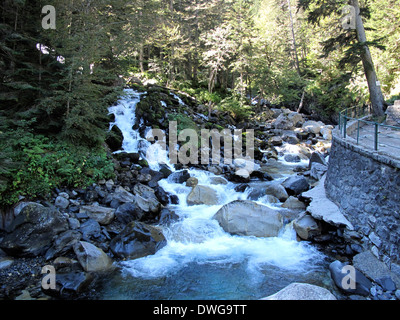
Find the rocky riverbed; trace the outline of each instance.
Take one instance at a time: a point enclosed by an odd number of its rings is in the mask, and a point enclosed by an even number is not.
[[[326,254],[332,261],[330,268],[333,283],[340,289],[339,299],[400,299],[397,278],[369,255],[369,267],[365,267],[359,255],[365,254],[360,235],[342,225],[336,225],[315,218],[307,210],[311,200],[302,194],[313,188],[323,176],[329,164],[329,155],[332,126],[309,119],[304,115],[285,109],[270,109],[266,107],[248,123],[238,123],[228,114],[214,112],[209,120],[202,113],[204,106],[198,105],[190,98],[172,93],[166,88],[150,87],[137,110],[137,116],[144,127],[156,123],[163,129],[167,129],[168,113],[178,111],[185,114],[200,128],[211,128],[216,125],[220,128],[231,127],[255,129],[255,158],[256,168],[249,177],[238,176],[236,165],[198,165],[188,167],[176,164],[176,172],[166,165],[161,165],[158,170],[152,170],[140,153],[111,153],[121,148],[123,137],[115,125],[107,142],[115,165],[115,179],[101,181],[85,189],[55,189],[51,200],[23,199],[7,215],[3,214],[0,235],[0,299],[95,299],[97,284],[105,275],[115,272],[119,262],[153,255],[165,246],[167,241],[162,228],[181,219],[172,208],[182,200],[175,194],[167,192],[158,182],[166,180],[192,189],[186,200],[188,206],[203,205],[219,205],[219,196],[215,189],[199,184],[198,179],[190,174],[191,167],[213,174],[211,184],[223,186],[229,183],[235,183],[235,191],[245,193],[246,199],[234,201],[223,206],[214,217],[226,233],[240,236],[275,237],[285,225],[290,225],[297,234],[297,240],[308,242]],[[360,290],[347,290],[340,288],[343,277],[341,271],[345,263],[353,265],[358,260]],[[48,273],[42,273],[42,268],[47,265],[54,267],[57,275],[55,288],[42,289],[42,280]],[[279,208],[279,212],[256,202],[260,197]],[[372,274],[368,270],[379,264],[382,270],[378,275]],[[281,163],[288,165],[292,169],[283,173]]]

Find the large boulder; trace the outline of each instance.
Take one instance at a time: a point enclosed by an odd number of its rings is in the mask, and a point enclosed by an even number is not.
[[[187,170],[183,170],[181,171],[177,171],[171,174],[168,178],[170,182],[177,183],[183,183],[187,181],[190,177],[190,175],[188,171]]]
[[[127,225],[123,231],[110,242],[110,249],[113,253],[116,256],[123,259],[135,259],[154,254],[160,249],[166,245],[166,240],[160,229],[140,222],[132,222]]]
[[[288,178],[282,183],[282,185],[286,190],[289,195],[293,195],[296,196],[302,193],[303,192],[308,191],[310,187],[308,182],[304,176],[292,176]]]
[[[307,121],[303,124],[302,128],[306,130],[307,132],[311,133],[316,134],[316,135],[320,133],[322,127],[320,123],[312,120],[308,121]]]
[[[281,201],[286,201],[289,197],[289,196],[286,190],[282,185],[276,183],[272,183],[274,184],[267,185],[265,191],[265,192],[267,195],[271,195],[275,197]]]
[[[216,191],[210,187],[202,185],[196,185],[189,194],[187,198],[187,204],[190,205],[199,205],[203,204],[210,205],[217,205],[219,202],[218,196]]]
[[[134,200],[134,195],[123,188],[124,187],[118,186],[120,187],[117,187],[114,193],[111,197],[113,199],[111,200],[116,200],[122,203],[133,202]]]
[[[154,190],[151,188],[145,185],[139,183],[134,186],[133,191],[133,192],[135,196],[135,202],[138,207],[142,210],[147,213],[159,213],[159,210],[160,212],[162,206],[157,197]]]
[[[0,243],[0,248],[8,254],[12,256],[35,256],[44,254],[51,246],[53,241],[58,234],[65,231],[69,228],[67,217],[60,213],[57,209],[45,207],[39,204],[31,203],[24,207],[10,226],[10,233],[6,235]]]
[[[278,211],[254,202],[246,200],[236,200],[225,205],[215,214],[214,219],[216,219],[224,230],[229,233],[237,235],[263,237],[276,237],[283,226],[283,217]]]
[[[115,209],[111,208],[104,207],[97,205],[88,205],[86,206],[81,206],[80,211],[80,213],[86,213],[88,217],[96,221],[100,224],[102,225],[106,225],[110,224],[113,220],[115,216]]]
[[[75,253],[83,269],[88,272],[92,272],[105,271],[109,270],[113,268],[113,262],[111,258],[106,254],[105,254],[103,250],[97,247],[90,243],[83,241],[78,241],[73,247]]]
[[[337,300],[335,296],[328,290],[324,288],[314,285],[303,283],[293,283],[278,292],[272,295],[260,300]]]
[[[46,260],[52,259],[56,256],[58,256],[62,255],[66,253],[71,249],[72,249],[75,244],[76,243],[81,240],[82,236],[82,235],[79,231],[75,230],[68,230],[58,235],[53,244],[47,251],[45,255]]]
[[[286,113],[281,113],[273,123],[273,125],[275,128],[276,129],[289,130],[293,130],[295,127],[295,125],[293,121],[289,119]]]
[[[298,219],[297,219],[293,222],[293,226],[297,234],[301,239],[305,240],[309,240],[314,236],[321,234],[321,230],[317,222],[309,215],[305,215]]]

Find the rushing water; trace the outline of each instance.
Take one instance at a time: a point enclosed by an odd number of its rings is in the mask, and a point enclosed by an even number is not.
[[[309,243],[296,241],[296,233],[290,225],[285,226],[278,237],[262,238],[232,235],[225,232],[213,217],[223,205],[238,199],[247,200],[252,190],[248,189],[244,192],[235,192],[235,183],[213,184],[215,175],[209,172],[191,169],[189,174],[198,179],[200,185],[206,185],[214,189],[219,197],[219,204],[211,206],[207,205],[188,206],[185,201],[192,188],[172,182],[168,179],[160,180],[159,185],[166,191],[177,196],[180,204],[169,206],[180,218],[168,226],[160,225],[167,240],[167,245],[153,255],[138,259],[120,262],[117,271],[105,278],[98,294],[98,299],[258,299],[274,293],[293,282],[302,282],[314,284],[332,289],[325,256]],[[140,99],[139,94],[129,90],[129,96],[123,99],[120,104],[109,109],[116,115],[115,122],[124,134],[124,150],[130,152],[139,152],[138,141],[143,140],[132,127],[135,121],[135,108]],[[282,161],[276,161],[271,167],[278,179],[293,174],[293,166]],[[257,202],[278,210],[283,210],[279,204],[269,204],[266,197],[262,195],[251,199]],[[141,144],[147,149],[150,144]],[[261,182],[253,184],[255,189]]]

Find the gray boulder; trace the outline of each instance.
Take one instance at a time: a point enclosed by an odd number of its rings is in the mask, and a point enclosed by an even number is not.
[[[316,134],[316,135],[320,133],[321,129],[321,124],[315,121],[309,120],[311,121],[307,121],[303,124],[302,128],[311,133]]]
[[[319,163],[314,163],[316,162],[312,163],[310,173],[310,177],[314,178],[316,180],[320,180],[325,173],[327,172],[328,168],[327,166]]]
[[[45,207],[39,204],[31,203],[24,207],[10,226],[10,233],[6,235],[0,243],[0,248],[8,254],[12,256],[35,256],[44,254],[49,249],[57,235],[67,230],[69,226],[67,218],[57,210],[54,208]]]
[[[113,268],[113,262],[111,258],[106,254],[105,254],[103,250],[97,247],[90,243],[83,241],[78,241],[73,247],[73,248],[78,260],[85,271],[90,272],[107,271]]]
[[[210,187],[202,185],[196,185],[189,194],[187,198],[187,204],[190,205],[199,205],[203,204],[210,205],[217,205],[219,202],[218,196],[215,190]]]
[[[225,205],[215,214],[214,219],[216,219],[224,230],[229,233],[237,235],[263,237],[276,237],[283,226],[283,217],[278,211],[251,201],[245,200],[236,200]]]
[[[166,240],[160,229],[140,222],[130,222],[125,228],[125,229],[110,242],[110,249],[115,256],[124,259],[135,259],[154,254],[160,249],[166,245]]]
[[[134,195],[123,188],[124,187],[118,186],[120,187],[117,187],[114,193],[111,197],[112,200],[116,200],[122,203],[133,202],[134,200]]]
[[[147,213],[158,213],[161,209],[162,206],[157,197],[154,190],[151,188],[142,184],[139,183],[134,186],[133,191],[133,192],[135,196],[135,202],[138,208],[142,210]]]
[[[58,208],[62,209],[66,209],[69,205],[69,201],[68,199],[64,197],[59,195],[55,200],[55,206]]]
[[[75,244],[76,243],[81,240],[82,236],[83,235],[79,232],[75,230],[68,230],[58,235],[53,244],[47,251],[45,255],[46,260],[52,259],[56,256],[64,255],[66,253],[71,249],[72,249]]]
[[[309,284],[303,283],[293,283],[278,292],[272,295],[260,300],[337,300],[335,296],[328,290],[324,288],[317,286]]]
[[[297,234],[301,239],[305,240],[309,240],[314,236],[318,235],[322,232],[319,226],[315,220],[309,215],[305,215],[298,219],[297,219],[293,222],[293,226]]]
[[[286,190],[289,195],[293,195],[297,196],[303,192],[308,191],[310,187],[309,184],[304,176],[291,176],[282,183],[282,185]]]
[[[289,198],[289,196],[286,190],[282,185],[276,183],[272,183],[274,184],[267,185],[265,189],[265,193],[268,195],[271,195],[275,197],[281,201],[284,201]]]
[[[97,205],[89,205],[87,206],[81,206],[80,211],[80,213],[86,213],[88,217],[98,222],[98,223],[102,225],[106,225],[110,224],[113,220],[115,216],[115,209],[111,208],[104,207]]]

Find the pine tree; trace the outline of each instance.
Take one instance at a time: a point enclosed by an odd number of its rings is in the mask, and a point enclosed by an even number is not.
[[[378,116],[382,116],[385,102],[378,81],[374,65],[370,51],[370,46],[375,46],[384,49],[375,41],[367,41],[363,20],[363,18],[369,18],[369,7],[360,7],[359,0],[350,0],[351,15],[346,17],[350,19],[350,22],[354,23],[354,28],[351,27],[347,28],[348,22],[343,16],[343,9],[348,5],[346,0],[341,1],[327,0],[321,2],[314,0],[300,0],[299,7],[308,11],[308,20],[314,25],[318,24],[320,20],[331,15],[335,15],[341,18],[336,26],[336,36],[328,39],[324,43],[325,56],[327,56],[337,49],[337,45],[346,49],[346,53],[339,63],[341,67],[348,65],[355,67],[360,62],[362,62],[369,89],[371,103],[374,115]]]

